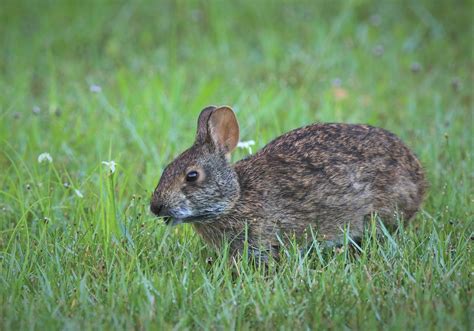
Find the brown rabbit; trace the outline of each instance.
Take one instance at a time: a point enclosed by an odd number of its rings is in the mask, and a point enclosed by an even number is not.
[[[351,238],[361,238],[371,214],[377,213],[388,228],[395,228],[398,216],[408,221],[417,212],[423,199],[426,186],[422,167],[412,152],[393,134],[385,130],[365,125],[337,124],[315,124],[293,130],[275,139],[257,153],[234,164],[229,163],[231,153],[239,142],[239,125],[231,108],[211,106],[204,109],[199,116],[195,143],[166,167],[151,200],[151,211],[158,216],[165,217],[169,224],[192,223],[199,234],[208,242],[218,247],[225,241],[229,241],[232,254],[238,254],[242,251],[246,237],[251,252],[260,258],[266,259],[268,252],[277,258],[279,245],[289,238],[303,239],[311,226],[325,241],[340,242],[343,236],[343,229],[349,228]]]

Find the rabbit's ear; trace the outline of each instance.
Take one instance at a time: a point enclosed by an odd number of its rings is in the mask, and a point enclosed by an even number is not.
[[[205,108],[201,111],[201,112],[198,119],[196,137],[196,142],[203,144],[210,141],[208,131],[208,123],[211,113],[218,107],[214,106],[209,106]]]
[[[239,126],[235,115],[232,109],[227,106],[223,106],[214,110],[211,114],[208,121],[208,133],[215,147],[219,150],[223,152],[228,156],[234,149],[237,145],[239,138]]]

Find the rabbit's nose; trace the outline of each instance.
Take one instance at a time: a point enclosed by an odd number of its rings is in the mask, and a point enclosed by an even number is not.
[[[159,203],[152,201],[150,205],[150,211],[157,216],[161,216],[160,214],[163,209],[163,205]]]
[[[167,211],[162,202],[156,195],[154,195],[151,200],[150,207],[150,211],[157,216],[166,216]]]

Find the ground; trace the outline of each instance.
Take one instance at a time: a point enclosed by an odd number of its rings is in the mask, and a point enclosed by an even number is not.
[[[197,1],[143,2],[9,1],[2,2],[0,44],[0,329],[184,329],[198,327],[214,329],[428,329],[451,330],[472,329],[474,312],[472,239],[473,233],[473,44],[472,1],[310,1],[303,2],[257,1],[217,2]],[[192,143],[199,110],[210,104],[234,106],[241,125],[241,141],[254,140],[253,153],[284,131],[314,122],[368,123],[397,133],[416,153],[425,167],[430,186],[423,208],[413,220],[395,232],[375,239],[369,231],[361,247],[347,246],[329,251],[317,246],[303,257],[293,245],[282,252],[283,260],[266,271],[251,266],[245,258],[235,265],[229,264],[225,253],[208,248],[189,225],[169,228],[148,213],[149,198],[166,163]],[[247,149],[239,149],[233,156],[234,161],[249,154]]]

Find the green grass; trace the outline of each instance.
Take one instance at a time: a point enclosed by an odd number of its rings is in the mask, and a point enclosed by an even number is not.
[[[203,1],[149,2],[9,1],[2,1],[0,44],[0,329],[182,329],[198,327],[216,329],[426,329],[455,330],[472,329],[474,312],[472,239],[473,235],[473,44],[472,1],[328,1],[286,2],[264,1],[211,2]],[[198,112],[208,104],[230,104],[236,109],[241,127],[241,140],[254,139],[258,148],[289,129],[317,121],[361,122],[386,128],[400,136],[417,153],[425,167],[431,187],[423,207],[417,218],[394,234],[376,240],[368,234],[360,250],[323,251],[318,247],[310,254],[300,257],[296,247],[288,247],[281,262],[266,273],[249,265],[245,260],[236,266],[228,265],[225,252],[214,252],[187,226],[167,228],[148,213],[149,198],[166,163],[192,143]],[[43,152],[51,153],[53,163],[39,163],[36,158]],[[117,171],[111,175],[101,161],[117,161]],[[90,92],[91,85],[101,86],[101,93]],[[234,161],[247,153],[239,149]]]

